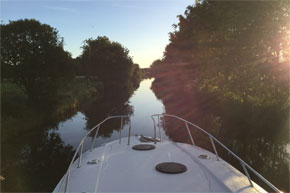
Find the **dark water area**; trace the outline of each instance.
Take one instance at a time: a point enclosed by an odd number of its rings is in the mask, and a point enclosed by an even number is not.
[[[152,85],[153,79],[146,79],[141,82],[139,87],[129,99],[101,101],[92,101],[75,111],[70,112],[59,120],[53,120],[42,123],[30,130],[21,131],[21,126],[30,122],[19,122],[15,131],[4,139],[2,134],[1,155],[1,174],[5,179],[1,184],[1,192],[51,192],[64,174],[77,146],[87,131],[109,115],[129,115],[132,126],[131,135],[140,134],[153,136],[153,123],[149,115],[163,113],[175,114],[195,123],[210,132],[276,186],[284,191],[289,190],[289,156],[290,152],[288,120],[282,112],[270,113],[265,109],[253,117],[249,112],[250,107],[237,108],[234,104],[227,104],[224,109],[200,98],[193,99],[185,95],[181,96],[174,92],[169,95],[164,93],[162,88],[156,82]],[[166,117],[162,130],[162,138],[182,142],[190,143],[184,124]],[[120,120],[113,120],[102,127],[96,141],[96,146],[120,138]],[[194,129],[190,128],[197,145],[212,151],[209,140],[206,136]],[[220,156],[240,169],[238,162],[217,146]],[[128,119],[121,134],[127,137],[128,125]],[[92,137],[90,136],[83,149],[88,150]],[[240,113],[244,114],[241,120]],[[260,182],[252,175],[255,181]],[[261,186],[266,187],[262,182]]]

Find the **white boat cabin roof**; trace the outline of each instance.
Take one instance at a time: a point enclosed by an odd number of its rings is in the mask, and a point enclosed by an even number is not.
[[[119,145],[119,140],[113,141],[102,146],[86,152],[83,154],[81,167],[79,169],[77,161],[71,167],[67,191],[70,192],[266,192],[253,181],[254,187],[251,186],[247,177],[232,166],[221,159],[217,161],[215,154],[201,148],[187,144],[164,141],[155,144],[151,142],[156,148],[152,150],[140,151],[131,148],[137,144],[144,144],[140,141],[138,136],[130,138],[130,145],[127,145],[128,138],[121,138],[122,143]],[[187,167],[187,172],[176,174],[170,174],[162,173],[156,170],[156,165],[163,162],[175,162],[183,164]],[[62,179],[55,189],[54,192],[58,192]],[[200,158],[200,155],[206,155],[209,157],[205,159]]]

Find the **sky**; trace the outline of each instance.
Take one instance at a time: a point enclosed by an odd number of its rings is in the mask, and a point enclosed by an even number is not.
[[[1,4],[1,22],[6,23],[10,21],[27,18],[33,18],[43,23],[48,24],[58,30],[60,36],[64,38],[64,49],[72,54],[73,58],[79,56],[82,52],[81,46],[83,45],[83,41],[89,38],[95,39],[99,36],[107,36],[110,40],[119,42],[125,47],[129,49],[129,55],[132,56],[134,62],[139,64],[141,68],[149,67],[154,60],[162,58],[164,50],[169,41],[169,37],[168,33],[173,31],[172,25],[178,23],[177,15],[184,14],[186,7],[193,4],[194,0],[0,0]]]

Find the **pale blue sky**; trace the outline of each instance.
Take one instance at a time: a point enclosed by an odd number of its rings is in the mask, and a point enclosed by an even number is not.
[[[1,0],[1,19],[5,24],[10,20],[14,20],[26,18],[34,18],[55,28],[59,31],[60,36],[64,37],[65,45],[65,50],[69,51],[75,57],[81,54],[81,47],[84,40],[90,38],[97,38],[97,36],[108,36],[111,40],[119,42],[130,50],[130,54],[133,58],[134,62],[138,63],[142,67],[148,67],[154,60],[162,57],[164,49],[168,42],[169,37],[168,33],[174,30],[171,25],[178,22],[176,16],[183,13],[188,5],[193,5],[193,0],[57,0]]]

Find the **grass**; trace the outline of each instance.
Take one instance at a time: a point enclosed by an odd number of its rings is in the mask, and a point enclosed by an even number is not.
[[[3,137],[8,136],[21,135],[22,132],[26,132],[30,130],[47,127],[47,125],[53,126],[61,120],[63,120],[69,117],[78,110],[80,106],[92,100],[96,100],[102,97],[100,90],[102,89],[102,84],[99,82],[89,82],[88,86],[85,77],[77,77],[68,84],[59,90],[56,94],[56,99],[54,103],[44,101],[37,105],[29,103],[27,95],[14,83],[8,80],[1,81],[1,126]]]

